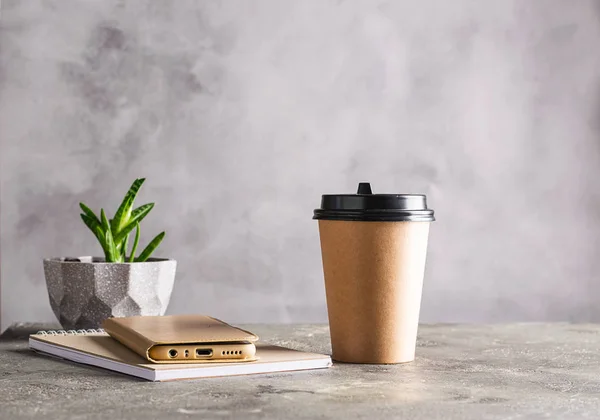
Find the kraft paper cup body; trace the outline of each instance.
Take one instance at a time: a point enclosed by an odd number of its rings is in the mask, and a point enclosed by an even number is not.
[[[430,223],[421,221],[384,222],[370,221],[318,220],[319,227],[333,359],[340,362],[386,364],[410,362],[414,360],[429,229]]]

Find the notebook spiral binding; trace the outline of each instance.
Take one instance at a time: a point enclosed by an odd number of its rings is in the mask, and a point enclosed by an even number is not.
[[[69,330],[58,330],[38,331],[35,335],[76,335],[97,334],[101,334],[105,333],[104,329],[100,328],[98,329],[91,329]]]

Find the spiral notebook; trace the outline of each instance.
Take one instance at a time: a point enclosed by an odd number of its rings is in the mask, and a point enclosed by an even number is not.
[[[102,368],[152,381],[158,381],[240,375],[294,371],[327,368],[331,366],[331,358],[325,355],[303,352],[261,343],[256,344],[258,361],[235,363],[188,364],[152,364],[111,337],[101,329],[100,330],[56,331],[41,331],[29,337],[29,347],[33,350],[70,361]]]

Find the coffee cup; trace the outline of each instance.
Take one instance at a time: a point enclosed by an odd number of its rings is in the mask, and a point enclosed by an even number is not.
[[[360,183],[357,194],[322,195],[321,208],[314,210],[314,219],[318,219],[333,359],[340,362],[386,364],[410,362],[414,360],[429,230],[430,223],[435,220],[433,210],[427,208],[426,196],[413,194],[373,194],[369,183]]]

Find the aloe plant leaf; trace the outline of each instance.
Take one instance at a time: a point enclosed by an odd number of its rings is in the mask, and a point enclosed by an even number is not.
[[[108,258],[107,262],[120,262],[119,258],[111,231],[110,232],[110,229],[105,232],[105,238],[107,246],[109,260]]]
[[[122,243],[122,244],[120,247],[118,243],[117,246],[117,247],[121,255],[123,261],[126,261],[127,257],[127,251],[128,247],[129,235],[127,235]]]
[[[119,262],[119,258],[120,256],[117,250],[116,243],[113,237],[110,224],[103,209],[101,209],[101,221],[104,232],[104,238],[106,245],[106,252],[107,262]]]
[[[134,260],[137,262],[142,262],[146,261],[163,240],[165,236],[165,232],[161,232],[150,242],[142,252],[139,257],[138,257]]]
[[[118,250],[116,245],[111,231],[107,230],[105,233],[105,239],[107,247],[108,253],[108,257],[107,262],[111,262],[116,263],[124,262],[124,259],[122,255]]]
[[[96,237],[100,244],[105,254],[107,250],[106,240],[105,242],[104,232],[100,223],[99,222],[84,214],[80,214],[81,217],[84,223],[92,232]]]
[[[140,227],[139,223],[136,223],[136,232],[135,236],[134,241],[129,259],[129,262],[132,263],[135,261],[135,254],[139,243],[140,235]]]
[[[102,232],[102,228],[99,221],[96,220],[92,218],[85,214],[80,214],[81,217],[84,223],[95,235],[97,234],[97,230],[95,229],[99,229],[101,233]]]
[[[125,224],[129,218],[128,214],[133,205],[133,197],[127,195],[124,199],[111,222],[111,227],[114,232],[118,232],[121,228],[121,223]]]
[[[100,220],[99,219],[93,211],[87,206],[83,203],[79,203],[80,207],[86,216],[90,217],[90,218],[95,220],[98,224],[100,224]]]
[[[81,219],[85,224],[92,232],[96,237],[102,246],[103,249],[106,245],[104,241],[104,230],[100,222],[92,218],[85,214],[81,214]]]
[[[124,238],[132,232],[136,225],[142,221],[152,209],[154,207],[154,203],[150,203],[140,207],[136,215],[131,217],[130,222],[125,226],[115,235],[114,239],[116,243],[120,243]]]
[[[146,215],[154,206],[155,203],[149,203],[141,206],[132,210],[131,217],[132,219],[136,217],[141,213],[145,212]],[[149,206],[150,210],[146,210]]]
[[[80,215],[84,223],[92,232],[97,237],[103,237],[103,231],[102,227],[99,222],[84,214]]]
[[[104,209],[101,209],[101,224],[105,232],[111,230],[111,227],[109,222],[104,211]]]
[[[111,225],[114,232],[116,233],[122,230],[125,225],[128,224],[131,214],[135,198],[138,192],[145,180],[145,178],[139,178],[134,181],[125,196],[114,217]]]

